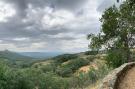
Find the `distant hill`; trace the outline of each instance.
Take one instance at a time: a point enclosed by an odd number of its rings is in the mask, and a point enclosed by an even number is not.
[[[62,52],[22,52],[18,53],[21,54],[21,55],[35,58],[43,59],[57,56],[63,54]]]
[[[105,62],[106,63],[104,59],[105,59],[105,55],[101,53],[99,54],[96,53],[98,52],[90,51],[86,51],[88,52],[84,52],[72,54],[64,54],[60,55],[50,58],[47,60],[38,61],[32,64],[31,68],[33,68],[41,70],[46,74],[47,73],[53,73],[55,76],[55,78],[58,77],[58,79],[61,78],[67,80],[65,81],[69,81],[69,85],[73,83],[73,87],[79,84],[80,87],[80,82],[82,83],[83,89],[97,89],[99,83],[102,78],[111,70],[106,66]],[[82,89],[82,87],[80,88],[77,87],[76,89]],[[99,82],[97,82],[98,80]],[[71,89],[70,87],[69,89]]]
[[[92,64],[96,65],[100,63],[95,64],[97,63],[94,62],[98,60],[96,60],[97,58],[97,56],[92,54],[88,54],[87,52],[80,52],[82,53],[68,54],[64,54],[60,55],[50,58],[47,60],[38,61],[33,64],[32,67],[39,68],[43,69],[43,71],[50,71],[55,70],[58,75],[64,77],[69,77],[76,73],[80,72],[80,69],[84,67],[87,67],[87,70],[85,71],[89,71],[89,67],[93,65]]]
[[[31,57],[26,56],[16,53],[17,52],[12,52],[10,51],[6,50],[4,51],[0,51],[0,57],[5,58],[12,60],[17,60],[28,59],[26,60],[30,59],[34,59]]]
[[[9,63],[10,64],[18,66],[26,65],[32,63],[34,58],[22,55],[15,52],[11,52],[11,51],[6,50],[4,51],[0,51],[0,59],[1,61],[5,61]]]

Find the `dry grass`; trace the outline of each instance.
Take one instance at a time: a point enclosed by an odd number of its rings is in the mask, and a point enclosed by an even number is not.
[[[84,89],[99,89],[100,81],[97,81],[96,83],[89,86]]]
[[[46,60],[48,61],[39,62],[32,65],[33,66],[40,66],[41,68],[41,66],[50,64],[52,61],[53,60]]]

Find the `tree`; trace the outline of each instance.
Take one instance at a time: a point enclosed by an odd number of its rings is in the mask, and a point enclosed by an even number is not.
[[[131,3],[132,2],[134,2],[134,0],[128,0],[121,4],[119,8],[118,8],[115,6],[113,6],[107,9],[102,16],[102,18],[100,20],[102,24],[101,32],[97,35],[91,34],[88,35],[88,39],[92,40],[90,42],[89,48],[95,49],[106,48],[107,50],[116,49],[124,49],[126,52],[126,58],[128,61],[132,61],[130,54],[130,48],[133,48],[135,45],[135,3],[132,3],[132,6]]]

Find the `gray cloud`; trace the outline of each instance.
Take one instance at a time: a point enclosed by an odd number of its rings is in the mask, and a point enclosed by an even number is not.
[[[27,9],[29,4],[33,5],[34,7],[38,7],[42,8],[46,6],[47,6],[57,9],[62,9],[75,10],[81,8],[82,5],[88,1],[89,0],[4,0],[5,2],[14,4],[15,8],[22,13],[24,11]]]
[[[86,39],[86,35],[90,33],[98,33],[100,28],[99,17],[102,15],[97,11],[96,12],[96,8],[101,7],[103,6],[102,2],[93,1],[89,0],[3,0],[3,2],[5,2],[9,4],[12,4],[16,12],[16,14],[9,18],[7,22],[0,22],[0,49],[4,48],[13,50],[18,51],[66,51],[70,52],[71,51],[73,52],[86,50],[87,48],[88,42]],[[31,3],[32,7],[30,8],[29,6]],[[99,9],[97,10],[102,11],[103,10]],[[107,5],[110,4],[108,1]]]

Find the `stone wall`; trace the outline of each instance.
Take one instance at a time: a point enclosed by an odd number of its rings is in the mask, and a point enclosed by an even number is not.
[[[135,66],[135,63],[133,62],[129,63],[124,64],[120,67],[114,70],[107,75],[103,80],[102,84],[101,84],[99,89],[117,89],[117,87],[122,77],[124,77],[125,73],[126,75],[127,70],[128,70],[134,66]]]

